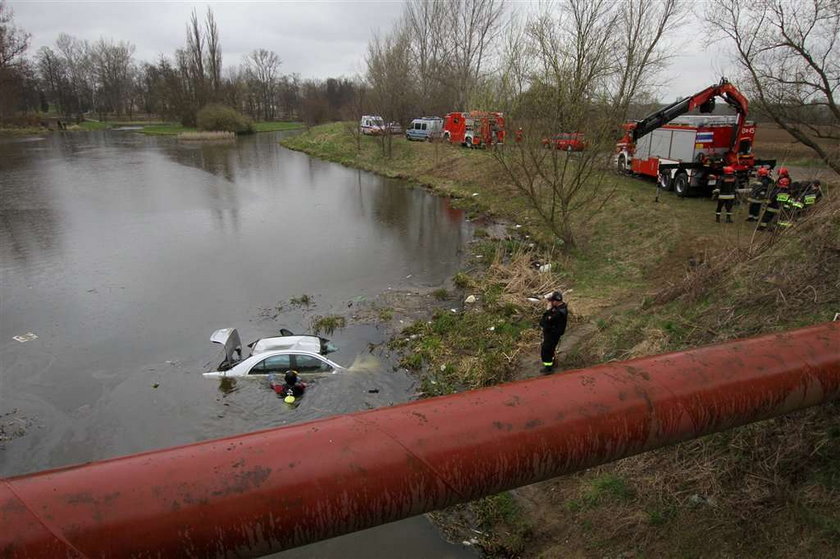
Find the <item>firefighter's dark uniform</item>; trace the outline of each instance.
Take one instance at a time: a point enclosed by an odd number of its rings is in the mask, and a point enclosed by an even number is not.
[[[760,177],[753,184],[748,200],[749,206],[747,221],[758,221],[759,219],[762,206],[768,203],[768,197],[772,181],[769,176]]]
[[[812,181],[805,184],[805,185],[800,196],[800,200],[803,205],[803,211],[806,212],[812,209],[822,196],[821,185],[819,181]]]
[[[732,210],[734,203],[736,192],[736,177],[733,175],[724,175],[719,189],[718,198],[718,202],[716,212],[716,221],[720,223],[721,211],[725,206],[726,214],[726,223],[732,223]]]
[[[793,223],[793,218],[796,211],[796,207],[792,190],[792,184],[789,179],[785,181],[783,176],[778,182],[780,189],[777,194],[776,198],[779,204],[779,213],[777,225],[782,228],[789,228]]]
[[[790,197],[789,188],[789,180],[785,181],[780,179],[773,187],[770,192],[768,205],[765,209],[758,227],[762,230],[767,229],[775,218],[777,218],[782,210],[784,205]]]
[[[541,348],[541,358],[543,366],[543,372],[552,372],[555,358],[555,350],[566,328],[568,313],[567,304],[563,303],[557,306],[554,305],[543,313],[542,317],[539,324],[543,332],[543,340]]]

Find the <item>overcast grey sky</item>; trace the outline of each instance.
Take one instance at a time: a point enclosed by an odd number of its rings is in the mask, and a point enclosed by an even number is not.
[[[185,43],[185,27],[193,8],[203,17],[208,5],[212,7],[218,24],[225,68],[238,65],[246,54],[256,48],[272,49],[282,58],[282,73],[299,73],[305,78],[348,77],[363,71],[367,43],[374,33],[389,31],[402,12],[401,1],[321,1],[301,2],[289,1],[259,2],[247,1],[201,2],[161,1],[137,2],[123,1],[11,0],[7,3],[14,10],[16,24],[32,35],[30,56],[42,46],[53,46],[60,32],[64,32],[79,38],[94,41],[102,37],[131,42],[136,46],[135,60],[154,61],[162,54],[170,56]],[[676,51],[679,55],[661,81],[664,85],[659,99],[668,100],[691,94],[718,80],[728,63],[719,45],[710,45],[698,25],[689,24],[682,35],[686,43]],[[516,2],[522,8],[525,2]]]

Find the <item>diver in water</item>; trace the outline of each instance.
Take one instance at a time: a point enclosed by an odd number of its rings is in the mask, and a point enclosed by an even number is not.
[[[284,383],[277,383],[273,377],[269,379],[270,386],[279,396],[284,396],[284,400],[288,403],[292,403],[298,398],[302,397],[306,389],[306,384],[300,381],[298,373],[293,370],[288,370],[284,375]]]

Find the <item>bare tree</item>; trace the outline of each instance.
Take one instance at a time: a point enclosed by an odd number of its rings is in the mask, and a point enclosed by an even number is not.
[[[361,151],[361,139],[362,135],[359,123],[361,115],[365,114],[367,106],[367,99],[368,95],[367,86],[361,78],[357,78],[352,83],[352,96],[350,100],[342,109],[341,118],[344,124],[345,129],[354,140],[357,151]]]
[[[208,7],[206,17],[205,26],[205,30],[207,45],[207,71],[210,82],[214,100],[219,100],[222,82],[221,78],[222,60],[221,46],[220,46],[217,26],[212,9]]]
[[[56,103],[58,112],[62,114],[66,114],[66,108],[68,104],[66,95],[67,89],[67,81],[65,69],[60,58],[53,50],[48,47],[42,47],[38,52],[36,56],[36,61],[39,75],[49,97]]]
[[[412,63],[416,71],[419,111],[423,114],[431,114],[451,108],[451,100],[447,99],[443,87],[442,74],[445,70],[448,54],[451,49],[447,49],[446,34],[440,31],[449,28],[447,20],[450,15],[447,10],[448,4],[440,1],[422,0],[410,0],[405,6],[403,26],[409,35]]]
[[[28,48],[31,35],[18,28],[12,23],[14,14],[12,10],[8,7],[5,0],[0,0],[0,71],[13,66],[20,62],[24,53]]]
[[[273,120],[276,112],[276,97],[281,59],[275,52],[262,49],[253,50],[244,63],[250,86],[255,95],[263,121]]]
[[[512,110],[515,118],[508,121],[509,128],[522,127],[522,140],[493,153],[495,158],[519,193],[523,195],[540,218],[568,248],[578,245],[578,226],[585,223],[611,199],[617,186],[604,161],[614,145],[616,127],[625,116],[627,105],[661,62],[660,41],[673,27],[678,10],[675,2],[668,1],[650,9],[634,1],[615,3],[605,0],[564,0],[551,5],[526,25],[524,37],[512,29],[503,60],[505,88],[502,105]],[[584,132],[588,148],[579,152],[557,150],[553,140],[559,133],[579,134]],[[533,69],[523,76],[520,71],[532,65]]]
[[[498,0],[449,0],[446,4],[445,9],[452,24],[443,26],[439,31],[447,45],[455,45],[445,58],[445,62],[449,67],[448,77],[453,81],[457,97],[457,106],[465,110],[470,108],[472,94],[478,81],[483,77],[482,71],[486,69],[487,62],[492,53],[494,43],[497,38],[505,9],[503,1]]]
[[[72,105],[68,110],[76,114],[79,121],[83,118],[83,113],[95,107],[95,89],[93,73],[91,66],[90,46],[87,42],[63,33],[56,39],[56,48],[59,53],[66,71],[70,93],[69,97]]]
[[[369,43],[367,57],[367,80],[370,85],[370,99],[372,108],[385,119],[386,129],[381,137],[383,154],[389,158],[392,153],[392,139],[388,125],[391,121],[404,122],[411,116],[412,107],[416,106],[412,68],[409,34],[404,27],[398,27],[394,32],[384,38],[376,37]]]
[[[634,1],[620,2],[617,7],[618,12],[616,40],[612,48],[614,69],[610,91],[611,105],[620,120],[626,120],[629,104],[637,99],[652,82],[672,57],[663,45],[663,39],[682,25],[687,9],[686,0],[662,0],[658,2]]]
[[[107,112],[114,112],[118,115],[131,111],[131,88],[134,75],[133,53],[135,48],[133,44],[122,41],[116,43],[102,38],[91,47],[91,64],[96,80],[98,107],[100,114]]]
[[[495,97],[500,102],[499,107],[504,109],[507,114],[515,114],[519,112],[519,107],[525,93],[529,87],[529,82],[534,70],[533,57],[530,55],[526,27],[519,20],[517,15],[513,14],[508,22],[502,45]]]
[[[13,13],[4,0],[0,0],[0,117],[15,112],[24,96],[27,81],[28,69],[23,56],[28,47],[30,35],[17,27],[13,23]]]
[[[297,73],[289,75],[285,75],[280,78],[278,89],[278,96],[282,109],[281,118],[285,120],[293,120],[300,117],[300,77]]]
[[[742,72],[745,84],[744,88],[760,109],[798,141],[812,150],[834,171],[840,175],[840,155],[832,145],[840,139],[840,108],[836,102],[840,83],[840,3],[835,0],[809,0],[801,3],[788,0],[756,0],[747,4],[733,0],[709,0],[707,20],[713,31],[728,41],[735,49],[737,63]]]

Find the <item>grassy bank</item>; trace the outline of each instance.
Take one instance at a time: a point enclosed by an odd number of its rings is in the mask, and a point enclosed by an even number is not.
[[[44,134],[50,131],[41,127],[0,127],[0,136],[30,136]]]
[[[189,133],[198,132],[197,128],[191,127],[185,127],[179,124],[169,123],[149,126],[144,126],[142,133],[150,135],[169,135],[176,136],[182,133]],[[254,126],[255,132],[269,132],[298,129],[303,127],[302,123],[292,122],[255,122]]]
[[[703,198],[680,199],[665,192],[656,203],[653,183],[614,175],[615,194],[594,218],[578,224],[579,247],[563,252],[487,152],[394,139],[393,157],[384,158],[377,139],[362,137],[360,147],[342,124],[331,124],[282,141],[285,145],[328,160],[408,180],[451,198],[475,219],[487,214],[505,225],[478,225],[462,271],[428,297],[429,315],[405,328],[391,343],[403,354],[402,364],[418,374],[428,395],[445,394],[537,374],[539,334],[535,326],[541,309],[525,301],[527,296],[557,288],[567,291],[572,320],[560,352],[561,367],[567,369],[690,347],[830,320],[840,306],[840,206],[832,191],[814,214],[783,235],[756,234],[740,205],[733,224],[714,223],[714,204]],[[455,538],[472,539],[494,556],[555,557],[559,556],[786,557],[795,554],[840,555],[840,425],[837,406],[828,405],[689,442],[444,511]],[[551,264],[550,272],[540,272],[537,265]]]

